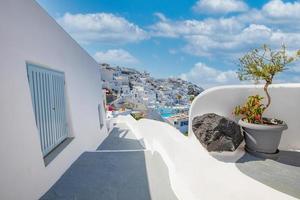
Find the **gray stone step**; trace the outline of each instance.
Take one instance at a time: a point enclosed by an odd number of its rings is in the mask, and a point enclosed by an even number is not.
[[[81,155],[55,184],[41,199],[74,199],[78,200],[83,199],[123,200],[139,200],[156,199],[169,200],[177,199],[170,185],[168,169],[159,154],[153,154],[149,151],[123,151],[119,152],[116,151],[112,152],[87,152]]]
[[[113,127],[107,138],[103,141],[97,149],[98,150],[140,150],[145,149],[143,145],[142,141],[137,140],[137,139],[130,129],[124,124],[117,124],[117,126]]]

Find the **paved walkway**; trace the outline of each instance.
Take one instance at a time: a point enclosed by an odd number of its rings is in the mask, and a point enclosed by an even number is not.
[[[100,145],[97,149],[98,150],[141,150],[145,149],[143,145],[142,146],[142,141],[137,140],[135,136],[129,128],[124,124],[118,124],[117,126],[113,127],[109,135]]]
[[[134,136],[130,130],[123,124],[118,124],[110,133],[110,134],[98,148],[98,151],[92,152],[86,152],[81,155],[47,193],[40,199],[51,200],[49,199],[79,200],[83,199],[90,200],[148,200],[152,199],[163,200],[173,200],[177,199],[171,188],[169,178],[167,167],[158,153],[153,154],[144,148]]]
[[[236,162],[236,165],[239,170],[250,177],[264,184],[277,190],[295,197],[300,199],[300,152],[292,151],[280,151],[278,160],[265,159],[261,159],[253,156],[247,153],[241,158]]]

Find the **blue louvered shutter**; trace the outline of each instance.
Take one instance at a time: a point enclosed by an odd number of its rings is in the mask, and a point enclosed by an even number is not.
[[[65,90],[65,80],[64,73],[40,67],[32,64],[28,64],[27,67],[28,77],[32,99],[32,103],[34,111],[36,123],[38,130],[40,138],[42,152],[45,157],[51,150],[52,150],[60,144],[63,140],[67,138],[68,134],[66,115]]]

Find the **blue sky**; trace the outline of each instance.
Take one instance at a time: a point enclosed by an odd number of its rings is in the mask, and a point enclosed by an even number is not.
[[[242,54],[265,43],[276,49],[283,43],[287,44],[290,54],[294,54],[295,50],[300,49],[300,1],[264,0],[260,1],[226,0],[179,0],[175,1],[159,0],[120,0],[116,1],[108,0],[38,0],[41,6],[45,8],[52,17],[82,46],[99,62],[105,62],[114,65],[126,66],[148,71],[155,77],[180,77],[204,87],[209,87],[217,85],[234,84],[239,83],[236,77],[237,61]],[[286,73],[276,78],[278,82],[300,82],[300,65],[294,64]]]

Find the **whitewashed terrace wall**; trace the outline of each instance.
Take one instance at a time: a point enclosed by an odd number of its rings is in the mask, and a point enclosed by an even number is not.
[[[195,98],[191,106],[189,116],[189,136],[194,137],[192,130],[192,121],[195,116],[199,116],[208,113],[216,113],[231,119],[238,120],[232,113],[235,106],[243,104],[249,95],[253,95],[257,94],[264,95],[262,85],[240,85],[238,86],[229,86],[217,87],[206,90]],[[283,133],[279,149],[287,150],[290,149],[300,150],[300,105],[300,84],[275,84],[270,86],[270,93],[272,100],[271,105],[266,112],[266,117],[273,117],[285,121],[289,128]]]
[[[251,178],[244,174],[236,167],[235,162],[224,162],[217,159],[208,153],[195,138],[185,136],[176,129],[167,123],[146,119],[142,119],[138,121],[134,120],[130,115],[126,116],[119,116],[115,121],[126,123],[133,131],[139,139],[144,141],[146,148],[154,153],[159,153],[163,159],[168,169],[171,186],[178,199],[187,200],[196,200],[200,199],[207,200],[216,199],[237,200],[244,199],[248,200],[259,199],[271,199],[275,200],[288,199],[294,199],[294,198],[271,188]],[[239,151],[238,155],[234,155],[235,159],[239,159],[244,153]],[[227,184],[229,180],[234,180],[234,183]]]
[[[100,130],[97,106],[102,104],[102,95],[99,69],[97,63],[40,7],[34,0],[0,0],[0,106],[0,199],[6,200],[15,199],[29,200],[37,199],[50,188],[83,151],[96,149],[106,135],[105,127]],[[36,127],[26,69],[26,62],[32,63],[65,72],[66,88],[69,123],[74,140],[45,168],[41,150],[38,131]]]
[[[236,105],[241,104],[245,101],[248,95],[263,94],[262,86],[244,85],[242,86],[234,86],[218,87],[207,90],[199,95],[194,101],[190,109],[189,137],[185,137],[176,129],[168,124],[152,120],[144,119],[137,121],[133,119],[130,115],[117,117],[116,122],[123,122],[128,124],[140,140],[143,140],[147,149],[157,152],[161,155],[168,168],[171,185],[175,193],[179,199],[229,199],[233,200],[244,199],[296,199],[292,197],[271,188],[251,178],[239,170],[235,164],[238,159],[243,156],[242,145],[235,153],[220,153],[212,154],[206,151],[195,137],[191,130],[191,120],[196,116],[212,112],[237,120],[232,114],[232,110]],[[272,104],[266,115],[284,120],[288,124],[289,128],[284,134],[280,146],[281,149],[299,149],[300,145],[300,140],[299,131],[300,125],[298,116],[300,112],[298,104],[300,97],[300,84],[280,84],[271,86],[270,91],[272,98]],[[228,180],[234,180],[238,186],[228,184]]]

